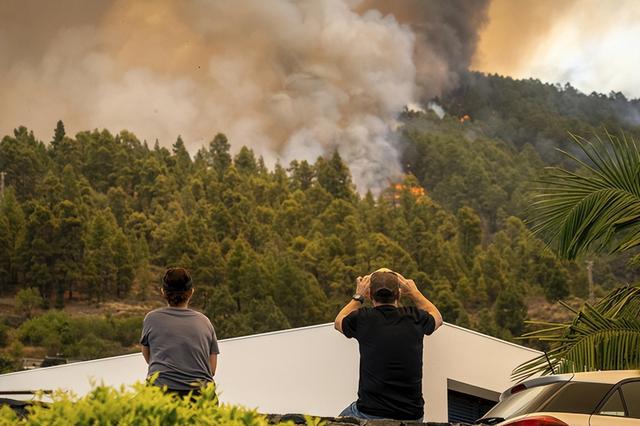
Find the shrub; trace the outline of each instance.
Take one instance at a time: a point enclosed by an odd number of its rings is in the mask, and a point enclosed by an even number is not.
[[[18,329],[18,337],[23,344],[45,347],[48,353],[52,355],[62,352],[65,356],[83,359],[121,354],[138,341],[142,326],[142,317],[117,318],[92,316],[80,317],[73,317],[62,311],[51,311],[26,321]]]
[[[15,371],[18,364],[18,362],[13,358],[9,356],[0,354],[0,374]]]
[[[93,359],[116,355],[122,352],[120,345],[114,342],[96,337],[94,333],[90,333],[77,342],[64,348],[63,353],[66,356],[82,359]]]
[[[8,331],[9,329],[6,324],[2,323],[0,318],[0,347],[4,347],[8,344],[9,340],[9,336]]]
[[[42,346],[58,349],[62,346],[62,336],[68,334],[69,322],[69,318],[67,314],[59,311],[52,311],[26,321],[18,328],[18,337],[25,345]]]
[[[43,300],[39,293],[37,289],[33,288],[24,288],[17,292],[15,299],[15,308],[17,312],[21,315],[23,315],[27,318],[31,318],[32,314],[34,310],[42,305]]]
[[[265,417],[252,410],[224,404],[219,406],[213,385],[206,387],[200,396],[179,398],[175,396],[164,394],[160,388],[138,383],[129,388],[122,387],[118,389],[104,386],[97,386],[88,394],[81,398],[75,398],[69,393],[59,392],[52,395],[53,403],[45,405],[34,405],[28,408],[28,415],[24,418],[20,418],[11,410],[6,407],[0,408],[0,426],[17,425],[114,425],[162,425],[185,424],[239,426],[266,426],[268,423]],[[319,424],[315,420],[309,419],[309,424]],[[283,425],[293,425],[290,423],[279,423]]]

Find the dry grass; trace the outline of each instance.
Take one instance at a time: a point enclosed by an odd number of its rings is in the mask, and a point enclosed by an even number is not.
[[[528,318],[533,321],[564,322],[570,322],[575,316],[575,314],[558,303],[557,302],[551,303],[546,301],[544,297],[531,297],[528,302]],[[571,296],[563,301],[576,310],[578,310],[586,300],[574,296]]]

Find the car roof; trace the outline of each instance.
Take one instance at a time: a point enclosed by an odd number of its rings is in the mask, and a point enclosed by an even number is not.
[[[640,379],[640,370],[611,370],[605,371],[584,372],[561,374],[537,377],[529,379],[506,390],[500,396],[500,402],[512,394],[512,389],[519,387],[523,385],[527,388],[531,388],[552,383],[573,381],[572,382],[602,383],[609,384],[615,384],[626,379]]]
[[[640,378],[640,370],[611,370],[609,371],[602,371],[586,372],[574,373],[573,381],[614,384],[626,379]]]

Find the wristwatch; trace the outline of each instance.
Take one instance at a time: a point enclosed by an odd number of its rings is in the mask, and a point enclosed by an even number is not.
[[[354,294],[352,297],[352,299],[361,303],[362,304],[364,304],[365,300],[364,296],[359,294]]]

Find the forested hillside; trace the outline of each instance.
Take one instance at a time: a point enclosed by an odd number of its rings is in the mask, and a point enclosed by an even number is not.
[[[483,132],[487,135],[507,141],[520,148],[528,144],[534,147],[545,162],[550,163],[562,162],[567,159],[557,152],[556,148],[578,153],[567,134],[569,132],[586,137],[596,134],[602,135],[605,130],[614,134],[623,133],[637,140],[640,135],[640,99],[628,100],[621,92],[613,92],[606,95],[598,93],[583,94],[568,83],[564,85],[543,83],[536,79],[518,80],[497,75],[486,75],[474,72],[465,74],[459,87],[439,100],[447,111],[456,116],[461,117],[467,115],[474,121],[483,123]]]
[[[523,222],[535,178],[558,157],[548,153],[552,146],[569,146],[568,130],[587,136],[602,123],[636,135],[640,130],[619,118],[613,106],[609,115],[582,115],[603,105],[637,106],[617,97],[585,96],[565,88],[472,73],[459,91],[442,101],[447,113],[442,120],[431,112],[402,114],[398,134],[407,175],[378,196],[359,195],[338,152],[310,164],[302,160],[269,168],[246,147],[234,152],[222,132],[192,157],[180,137],[169,148],[147,145],[130,132],[86,131],[70,136],[60,121],[50,141],[38,141],[27,128],[20,127],[0,141],[0,171],[6,172],[6,189],[0,203],[0,293],[5,299],[16,298],[1,314],[0,339],[5,369],[15,368],[14,360],[28,353],[59,353],[80,359],[134,350],[142,317],[78,316],[62,310],[78,304],[104,305],[108,302],[157,305],[160,270],[177,264],[191,269],[196,287],[194,306],[210,317],[221,338],[331,321],[353,292],[356,277],[384,265],[413,278],[441,310],[445,320],[507,339],[522,334],[532,300],[552,302],[569,296],[586,297],[587,285],[584,262],[562,263],[544,249],[544,243],[531,236]],[[596,258],[595,275],[598,288],[608,288],[617,280],[634,280],[636,275],[623,264]],[[585,106],[570,110],[562,108],[563,103],[571,104],[577,96]]]

